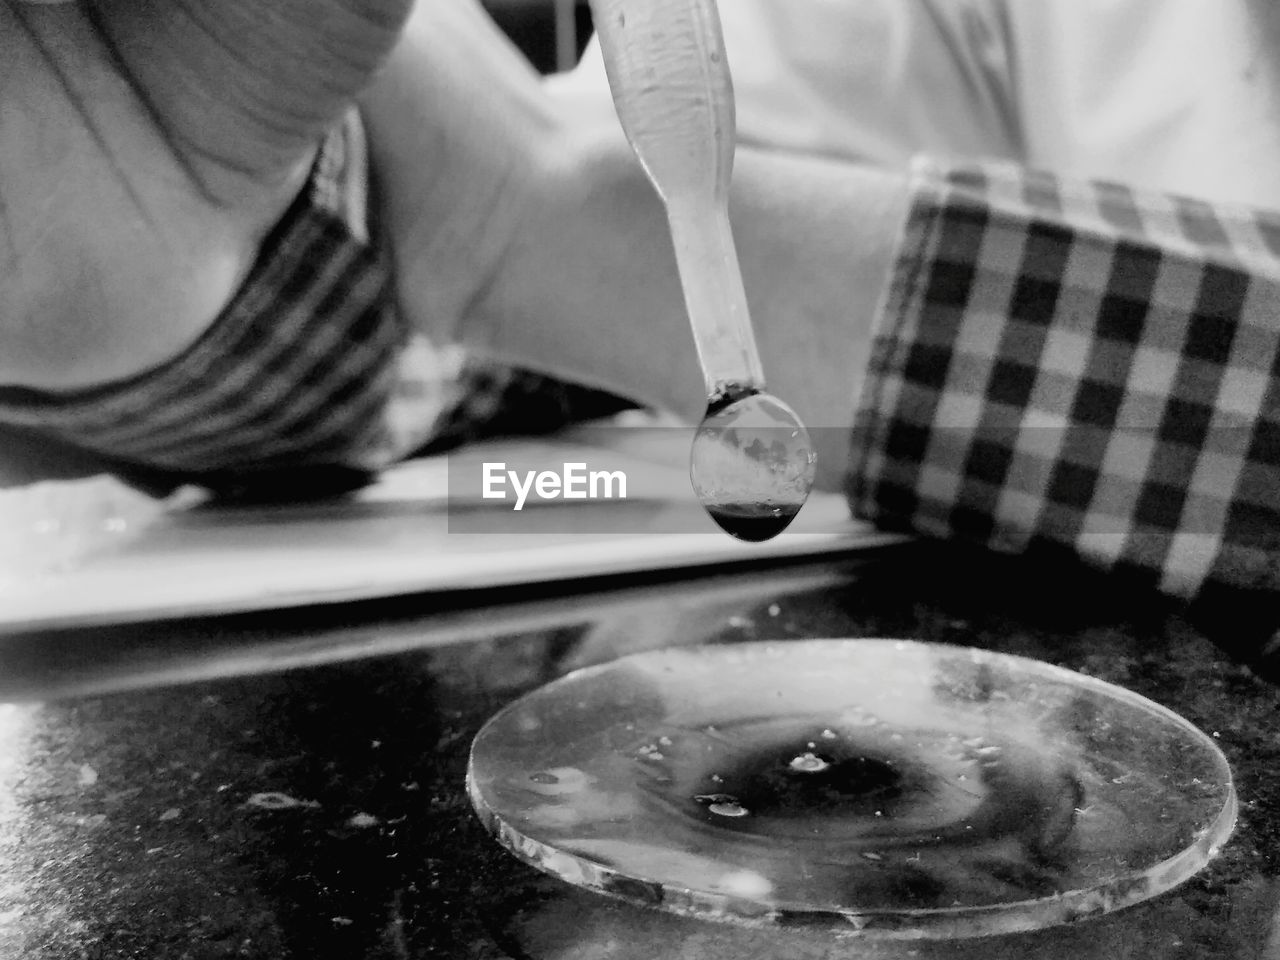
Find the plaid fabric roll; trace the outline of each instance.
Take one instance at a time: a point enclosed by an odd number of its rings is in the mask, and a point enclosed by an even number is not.
[[[115,459],[178,472],[267,472],[277,467],[337,463],[368,467],[385,461],[391,442],[383,416],[395,384],[395,359],[407,338],[387,296],[388,270],[364,235],[362,189],[353,189],[349,178],[363,167],[361,130],[354,117],[329,135],[316,160],[308,185],[267,239],[253,269],[232,302],[199,340],[173,361],[126,381],[62,395],[15,389],[0,390],[0,421],[32,429]]]
[[[959,537],[1002,551],[1064,549],[1174,596],[1220,607],[1246,601],[1274,627],[1280,615],[1280,214],[1219,206],[1102,183],[1069,182],[1044,173],[1000,165],[949,169],[921,160],[900,258],[887,295],[859,413],[848,490],[855,512],[878,523],[940,537]]]
[[[437,349],[407,329],[396,309],[389,266],[366,232],[367,171],[362,127],[354,111],[325,139],[307,186],[265,242],[251,272],[233,300],[199,340],[174,360],[127,381],[61,395],[0,387],[0,424],[23,428],[100,455],[116,470],[154,483],[177,477],[238,496],[312,496],[360,484],[364,476],[430,442],[438,448],[499,432],[537,432],[624,406],[614,397],[464,356],[457,349]]]

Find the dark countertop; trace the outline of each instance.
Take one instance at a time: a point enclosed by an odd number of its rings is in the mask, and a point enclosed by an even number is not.
[[[513,860],[481,830],[462,788],[469,745],[484,720],[509,700],[573,668],[659,645],[809,637],[890,636],[964,644],[1038,657],[1127,687],[1180,713],[1216,739],[1235,770],[1240,801],[1239,828],[1220,856],[1190,882],[1148,904],[1048,934],[856,951],[855,956],[1278,958],[1280,931],[1272,926],[1280,900],[1280,741],[1276,729],[1280,690],[1255,678],[1162,606],[1120,595],[1104,581],[1065,571],[915,546],[885,550],[870,559],[788,565],[715,576],[689,575],[452,597],[416,597],[338,607],[8,638],[0,650],[0,895],[0,958],[22,958],[290,958],[712,957],[726,941],[718,929],[581,895]],[[810,942],[752,934],[753,956],[834,957]]]

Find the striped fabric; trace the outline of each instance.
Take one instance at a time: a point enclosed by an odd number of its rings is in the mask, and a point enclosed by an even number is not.
[[[884,525],[973,541],[1001,551],[1069,550],[1095,565],[1207,608],[1235,608],[1238,627],[1249,610],[1255,631],[1230,645],[1255,649],[1280,621],[1280,229],[1280,215],[1137,191],[1116,184],[1073,182],[1011,166],[947,168],[921,160],[899,263],[891,281],[855,430],[855,454],[847,486],[855,512]]]
[[[255,266],[235,298],[199,341],[175,360],[126,382],[62,395],[0,387],[0,424],[33,430],[102,456],[116,470],[162,484],[166,474],[237,496],[281,495],[346,486],[427,444],[438,450],[493,434],[546,432],[573,421],[621,410],[627,404],[607,394],[469,357],[454,348],[435,348],[406,328],[394,306],[389,269],[366,229],[367,170],[363,130],[354,111],[322,144],[306,189],[267,239]]]
[[[223,314],[194,345],[173,361],[130,380],[74,393],[54,395],[19,389],[0,390],[0,420],[21,427],[31,427],[112,458],[175,471],[270,471],[282,465],[337,463],[362,466],[385,462],[390,439],[383,423],[385,405],[394,387],[394,360],[407,338],[386,295],[388,273],[374,248],[363,240],[363,226],[347,205],[353,194],[345,186],[348,169],[362,169],[360,129],[354,118],[328,137],[317,159],[309,185],[268,238],[251,275]]]

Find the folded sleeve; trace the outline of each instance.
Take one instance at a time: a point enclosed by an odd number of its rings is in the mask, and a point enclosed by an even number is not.
[[[128,380],[65,394],[0,387],[0,423],[100,457],[106,465],[128,475],[168,476],[226,491],[256,491],[282,484],[295,491],[298,478],[332,478],[344,486],[430,444],[438,448],[500,432],[539,432],[626,406],[615,397],[464,355],[456,347],[433,345],[409,329],[397,307],[388,255],[367,222],[368,173],[363,128],[354,110],[324,139],[306,186],[264,242],[246,281],[200,339],[175,359]]]
[[[395,385],[395,360],[408,338],[387,295],[390,271],[365,231],[362,141],[359,123],[354,114],[327,137],[315,161],[308,184],[264,242],[251,272],[228,306],[197,341],[174,360],[128,380],[74,392],[54,394],[20,389],[0,389],[0,422],[36,430],[64,442],[116,459],[159,469],[193,473],[269,471],[284,464],[372,465],[384,459],[390,440],[384,412]]]
[[[974,542],[1002,551],[1063,550],[1202,608],[1258,612],[1273,631],[1280,619],[1280,214],[1140,191],[1112,183],[1076,182],[1010,165],[948,167],[926,160],[916,163],[914,199],[882,314],[856,424],[848,491],[855,512],[882,525]],[[1265,636],[1239,639],[1255,654]]]

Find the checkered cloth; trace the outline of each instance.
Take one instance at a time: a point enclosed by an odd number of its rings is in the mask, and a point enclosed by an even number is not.
[[[923,160],[916,170],[914,201],[882,316],[856,427],[848,490],[855,512],[883,525],[976,542],[1001,551],[1068,550],[1091,563],[1197,604],[1197,609],[1233,610],[1240,654],[1254,653],[1280,618],[1280,214],[1219,206],[1102,183],[1068,182],[1050,175],[1002,165],[947,169]]]
[[[358,123],[337,127],[321,148],[308,186],[265,242],[254,268],[232,303],[200,339],[175,360],[125,382],[59,395],[14,389],[0,390],[0,421],[37,428],[70,443],[115,458],[181,472],[270,471],[280,466],[341,462],[364,466],[384,461],[391,440],[382,419],[383,406],[394,385],[394,360],[408,338],[386,295],[387,269],[364,237],[360,196],[346,189],[346,170],[363,164]]]
[[[236,496],[322,494],[334,483],[340,490],[430,441],[438,449],[497,432],[539,432],[624,407],[621,400],[527,372],[479,362],[451,349],[435,349],[407,329],[393,305],[390,273],[380,251],[369,243],[365,224],[366,160],[362,126],[354,112],[327,137],[318,154],[307,187],[267,239],[251,274],[221,316],[196,343],[173,361],[127,381],[62,395],[0,387],[0,424],[37,430],[77,448],[100,454],[122,472],[155,482],[191,480]]]

